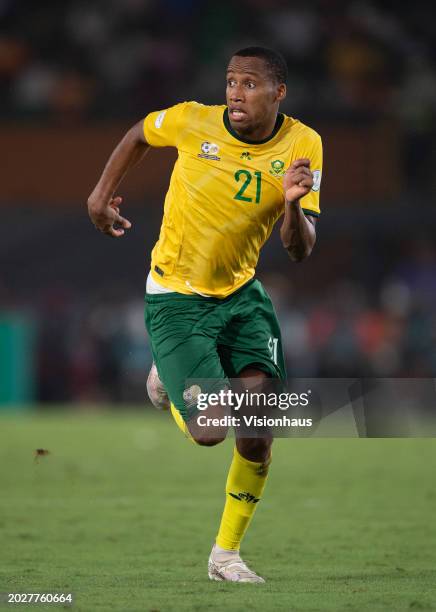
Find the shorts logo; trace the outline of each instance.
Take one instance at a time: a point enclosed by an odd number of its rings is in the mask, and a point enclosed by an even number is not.
[[[206,141],[201,144],[201,149],[202,153],[197,156],[203,158],[219,161],[221,157],[218,157],[219,148],[216,144]]]
[[[313,178],[313,182],[312,191],[316,192],[320,190],[321,180],[321,172],[320,170],[316,170],[312,172]]]
[[[186,389],[183,393],[183,398],[187,407],[192,407],[196,405],[198,397],[201,392],[201,389],[199,385],[192,385],[190,388]]]
[[[163,122],[166,112],[167,111],[161,111],[163,112],[159,113],[155,121],[155,127],[159,129],[159,127],[160,129]]]
[[[271,161],[271,168],[269,172],[274,176],[279,177],[283,176],[285,173],[284,167],[285,165],[283,161],[278,159]]]

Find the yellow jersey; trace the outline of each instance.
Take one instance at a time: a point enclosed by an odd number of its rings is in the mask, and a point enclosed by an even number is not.
[[[314,180],[313,188],[300,202],[305,214],[319,215],[319,194],[322,166],[322,148],[320,136],[312,129],[295,119],[279,112],[273,133],[262,141],[250,142],[238,135],[231,127],[226,106],[210,106],[191,101],[178,104],[165,110],[150,113],[143,119],[144,139],[153,147],[173,146],[178,149],[178,158],[174,166],[165,200],[163,219],[159,238],[152,252],[151,271],[153,279],[161,285],[176,292],[226,298],[253,277],[261,248],[270,235],[275,223],[284,211],[283,174],[294,160],[303,157],[310,159]]]

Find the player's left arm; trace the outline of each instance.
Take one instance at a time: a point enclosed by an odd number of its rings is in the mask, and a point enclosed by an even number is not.
[[[282,243],[293,261],[299,262],[310,256],[316,240],[316,234],[315,225],[320,212],[319,203],[319,195],[322,166],[322,144],[320,136],[310,129],[297,144],[294,153],[297,158],[293,162],[284,175],[283,183],[285,195],[284,219],[280,232]]]
[[[280,236],[284,247],[293,261],[300,262],[310,255],[316,240],[316,232],[315,230],[316,218],[312,216],[306,216],[300,204],[300,200],[309,193],[312,188],[314,183],[312,173],[310,169],[310,159],[306,158],[302,158],[294,161],[285,174],[283,182],[285,193],[285,206],[284,219],[280,231]]]

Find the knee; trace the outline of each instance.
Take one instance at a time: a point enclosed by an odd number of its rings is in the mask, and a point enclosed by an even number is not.
[[[155,407],[160,410],[168,410],[170,407],[170,402],[168,396],[162,383],[159,378],[155,364],[153,364],[147,379],[147,392],[150,400]]]
[[[210,447],[215,446],[223,442],[226,436],[210,436],[202,434],[197,434],[193,435],[191,434],[195,442],[200,446],[205,446]]]
[[[227,428],[223,427],[217,428],[199,427],[197,422],[195,419],[191,419],[187,424],[188,429],[195,443],[201,446],[215,446],[225,440],[227,433]]]
[[[201,446],[215,446],[225,440],[228,432],[228,428],[226,424],[222,425],[214,425],[206,420],[206,422],[200,421],[197,414],[189,419],[186,423],[189,432],[196,443]],[[208,415],[213,422],[215,417],[219,417],[219,414],[209,413]]]

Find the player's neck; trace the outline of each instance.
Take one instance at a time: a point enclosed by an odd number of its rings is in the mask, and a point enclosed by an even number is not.
[[[277,122],[279,118],[277,112],[275,115],[260,125],[252,126],[254,128],[242,129],[238,126],[232,125],[232,129],[240,137],[254,142],[267,140],[273,133],[276,129]]]

